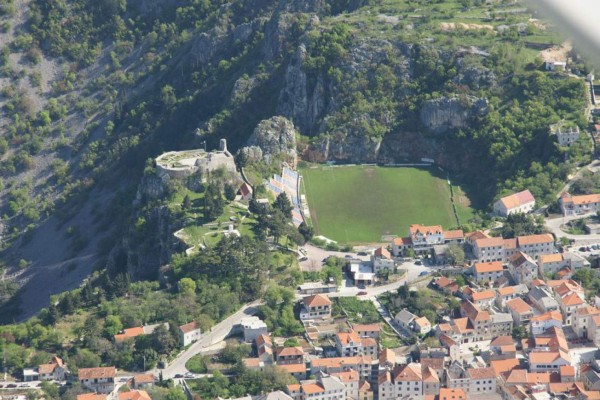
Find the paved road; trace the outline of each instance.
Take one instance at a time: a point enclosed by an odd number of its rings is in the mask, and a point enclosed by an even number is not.
[[[173,378],[177,373],[182,375],[189,371],[184,366],[190,358],[197,354],[209,352],[227,337],[233,328],[243,317],[256,314],[259,303],[258,301],[245,306],[237,312],[223,321],[214,326],[211,331],[203,334],[201,338],[186,350],[178,355],[163,371],[163,379]],[[369,299],[388,291],[393,291],[408,282],[418,279],[423,271],[435,272],[433,268],[422,265],[415,265],[413,262],[400,264],[399,269],[406,269],[407,273],[403,278],[397,281],[386,285],[369,287],[365,289],[359,289],[356,287],[345,286],[341,288],[339,292],[329,294],[330,297],[345,297],[356,296],[359,291],[368,292],[360,298]],[[149,372],[158,375],[160,370],[156,369]],[[297,295],[298,300],[303,296]],[[340,253],[343,257],[344,253]]]
[[[352,258],[360,259],[365,261],[370,259],[370,255],[363,256],[359,256],[355,253],[348,253],[337,251],[331,251],[322,249],[308,243],[301,247],[305,250],[307,260],[300,262],[300,266],[301,270],[306,271],[319,271],[321,268],[323,263],[323,259],[333,256],[344,258],[348,255],[352,255]],[[374,245],[373,248],[377,248]]]
[[[546,219],[545,222],[546,227],[558,238],[562,237],[566,237],[573,240],[578,244],[592,244],[600,242],[600,234],[580,235],[575,235],[569,234],[560,229],[561,225],[567,224],[567,222],[595,215],[595,212],[590,214],[561,217],[549,219]]]
[[[178,355],[166,368],[162,370],[164,380],[165,379],[173,378],[177,373],[182,375],[189,371],[184,367],[188,360],[195,355],[203,352],[210,351],[212,347],[223,341],[230,333],[233,327],[238,324],[242,318],[256,314],[258,310],[259,301],[244,306],[237,312],[213,327],[210,331],[203,334],[200,339],[193,344],[186,350]],[[158,375],[160,370],[156,369],[150,372]]]

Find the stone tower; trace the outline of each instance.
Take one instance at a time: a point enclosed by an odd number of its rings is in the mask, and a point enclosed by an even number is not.
[[[226,139],[222,138],[221,140],[220,138],[219,150],[223,152],[227,152],[227,144]]]

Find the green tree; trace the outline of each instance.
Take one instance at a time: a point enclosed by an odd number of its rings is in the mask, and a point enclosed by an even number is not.
[[[236,189],[234,185],[230,183],[226,183],[224,187],[224,194],[225,198],[229,201],[233,201],[235,199],[236,195]]]
[[[451,243],[448,247],[445,252],[445,256],[448,261],[451,265],[462,265],[465,259],[465,255],[464,251],[461,246],[455,243]]]
[[[123,329],[123,325],[119,317],[115,315],[110,315],[106,317],[104,325],[104,335],[111,338],[118,333]]]
[[[174,107],[177,103],[177,99],[174,88],[170,85],[166,85],[162,88],[161,93],[161,101],[163,105],[166,109],[170,109]]]
[[[293,208],[286,193],[282,191],[277,197],[273,204],[273,208],[279,210],[286,219],[291,219],[292,213]]]
[[[196,284],[193,280],[187,277],[180,279],[178,284],[179,290],[181,293],[188,294],[194,294],[196,290],[197,285]]]
[[[186,194],[183,200],[182,207],[182,209],[187,210],[191,209],[192,203],[189,195],[187,194]]]

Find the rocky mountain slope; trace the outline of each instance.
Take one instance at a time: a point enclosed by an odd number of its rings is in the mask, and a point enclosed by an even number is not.
[[[122,251],[122,234],[129,231],[139,211],[134,200],[148,160],[165,151],[197,147],[206,140],[208,149],[216,147],[220,138],[227,138],[232,151],[266,141],[255,133],[293,125],[298,132],[297,149],[300,157],[308,161],[368,162],[412,162],[428,157],[479,190],[471,196],[484,205],[502,191],[541,181],[533,191],[541,198],[548,196],[586,152],[585,148],[564,155],[548,134],[548,124],[565,118],[584,125],[585,88],[581,79],[540,72],[539,49],[552,46],[558,39],[550,26],[530,22],[531,12],[512,3],[498,2],[466,8],[460,2],[448,1],[444,6],[423,0],[301,0],[297,1],[257,0],[191,2],[184,0],[60,0],[14,0],[3,18],[8,27],[0,82],[4,96],[0,166],[4,260],[7,273],[19,276],[23,315],[29,315],[47,302],[47,295],[75,286],[94,268],[127,269],[133,257],[164,242],[164,233],[172,228],[158,209],[150,226],[157,227],[130,253]],[[139,266],[152,259],[167,262],[170,253],[166,248],[157,259],[153,253],[134,262]],[[576,69],[584,74],[586,67],[574,57]],[[453,23],[466,19],[473,23],[465,28]],[[290,137],[278,143],[295,143]]]

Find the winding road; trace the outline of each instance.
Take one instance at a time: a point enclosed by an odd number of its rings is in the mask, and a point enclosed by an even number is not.
[[[256,314],[261,301],[256,301],[242,307],[239,311],[217,324],[208,332],[204,333],[201,338],[184,351],[177,356],[162,372],[164,379],[174,378],[177,375],[183,375],[188,371],[185,365],[189,359],[195,355],[211,351],[231,333],[234,328],[240,321],[244,317]],[[360,289],[353,286],[343,285],[338,292],[328,294],[329,297],[344,297],[357,296],[358,292],[366,292],[366,294],[358,298],[369,300],[385,292],[397,290],[401,286],[408,282],[409,283],[423,277],[420,274],[424,271],[434,272],[433,268],[422,265],[416,265],[411,262],[409,263],[403,263],[398,267],[407,271],[404,277],[387,285],[367,287],[366,289]],[[348,253],[332,252],[327,252],[323,250],[323,254],[343,256]],[[158,375],[160,369],[156,369],[148,372]],[[305,296],[296,295],[296,299],[300,299]]]

